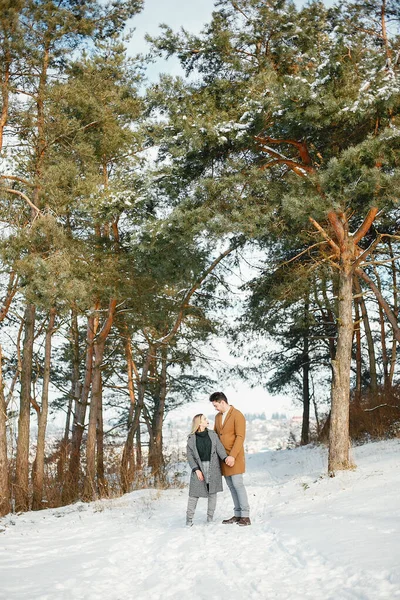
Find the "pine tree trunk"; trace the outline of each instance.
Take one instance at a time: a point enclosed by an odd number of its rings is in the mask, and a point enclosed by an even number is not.
[[[131,492],[131,487],[133,482],[136,464],[135,465],[134,442],[134,433],[132,426],[134,411],[134,407],[131,403],[128,418],[128,431],[126,440],[124,446],[120,470],[120,475],[121,485],[123,493]]]
[[[384,377],[384,386],[386,391],[390,390],[389,369],[389,361],[386,343],[386,336],[385,325],[384,312],[381,305],[378,302],[379,314],[380,328],[381,338],[382,360],[383,369]],[[374,267],[375,278],[376,276],[379,291],[382,295],[382,287],[381,282],[378,271]]]
[[[72,366],[71,371],[71,390],[67,408],[66,419],[64,433],[60,446],[59,459],[57,465],[57,477],[59,482],[63,482],[64,476],[65,466],[68,460],[69,452],[69,441],[71,421],[72,411],[72,406],[77,406],[82,392],[82,388],[80,380],[80,362],[79,339],[79,333],[77,312],[74,307],[71,312],[71,325],[70,329],[71,341]]]
[[[2,348],[0,345],[0,517],[10,513],[10,495],[8,466],[7,447],[7,435],[6,428],[7,418],[6,405],[4,396],[4,392],[2,372]]]
[[[398,293],[397,272],[397,268],[393,250],[391,242],[389,238],[388,245],[389,249],[389,253],[391,260],[392,283],[393,295],[393,313],[397,321],[399,314],[398,301]],[[389,384],[392,388],[396,363],[397,361],[397,344],[396,339],[394,336],[392,343],[391,357],[389,373]]]
[[[74,423],[71,442],[71,450],[68,470],[62,492],[62,500],[63,504],[68,504],[76,500],[79,495],[79,483],[80,467],[81,445],[85,425],[86,413],[92,377],[93,359],[93,341],[96,333],[95,326],[95,318],[92,316],[88,318],[87,328],[85,377],[81,396],[78,400],[75,405]]]
[[[131,488],[133,482],[135,470],[134,440],[135,432],[133,428],[134,416],[136,405],[135,388],[134,381],[135,367],[133,359],[131,341],[130,337],[125,329],[126,340],[125,338],[125,352],[127,364],[128,384],[130,403],[128,418],[127,436],[123,451],[120,472],[121,485],[123,493],[127,493]]]
[[[96,471],[99,493],[100,497],[104,497],[108,495],[108,485],[105,477],[104,460],[104,438],[103,415],[102,388],[102,383],[101,372],[100,375],[100,391],[98,409],[96,437],[97,448],[96,459]]]
[[[69,436],[71,423],[72,411],[73,398],[71,396],[68,401],[64,431],[63,437],[60,443],[59,454],[59,458],[57,464],[57,478],[58,482],[62,484],[64,480],[65,470],[65,465],[67,464],[69,452]]]
[[[88,500],[93,500],[97,498],[96,471],[96,458],[97,426],[98,422],[102,391],[101,376],[101,367],[104,351],[104,343],[94,343],[94,358],[92,380],[92,390],[90,404],[89,420],[86,447],[86,473],[84,487],[84,498]]]
[[[144,359],[142,369],[142,373],[138,382],[138,394],[131,428],[133,436],[136,436],[136,448],[137,452],[136,457],[136,465],[139,470],[142,466],[143,459],[142,454],[140,426],[140,419],[143,409],[148,380],[148,374],[151,363],[154,357],[154,350],[153,346],[149,346],[148,352]]]
[[[8,41],[5,37],[4,44],[4,52],[3,67],[2,69],[3,73],[3,77],[1,85],[2,107],[0,117],[0,152],[2,152],[3,146],[4,131],[7,123],[8,118],[9,106],[9,96],[10,92],[9,87],[11,72],[11,61],[12,61],[10,49],[8,45]]]
[[[345,470],[353,467],[349,457],[350,439],[349,433],[350,381],[353,333],[354,326],[352,315],[353,296],[352,291],[354,275],[361,273],[364,279],[365,273],[357,266],[362,262],[363,256],[358,245],[370,228],[378,213],[378,208],[373,206],[356,232],[349,235],[349,227],[348,218],[344,212],[329,211],[328,220],[337,240],[337,245],[329,236],[325,237],[339,260],[338,316],[337,321],[337,343],[335,357],[332,361],[332,375],[328,470],[332,476],[336,470]]]
[[[307,334],[303,340],[302,374],[302,387],[303,409],[302,423],[301,444],[306,445],[310,442],[309,434],[310,412],[310,397],[309,374],[310,368],[309,345],[309,340]]]
[[[369,362],[370,384],[370,388],[373,395],[376,396],[378,385],[377,379],[376,360],[373,337],[366,306],[362,293],[361,287],[357,277],[354,278],[355,287],[357,294],[363,322],[367,343]]]
[[[338,323],[338,332],[336,353],[335,358],[332,362],[333,379],[332,384],[332,402],[330,420],[328,471],[333,475],[335,471],[351,468],[351,463],[349,457],[349,405],[350,381],[353,329],[352,306],[352,295],[353,279],[351,269],[351,256],[349,249],[345,249],[341,256],[341,268],[339,278]]]
[[[359,407],[361,402],[362,380],[362,358],[361,335],[361,329],[360,331],[361,324],[360,307],[359,298],[355,298],[355,316],[356,322],[354,328],[355,337],[356,343],[356,353],[355,357],[356,361],[356,379],[355,398],[355,402]]]
[[[42,509],[44,473],[45,442],[48,414],[48,405],[51,359],[51,351],[52,337],[54,330],[56,311],[53,307],[50,312],[48,327],[46,332],[43,383],[41,408],[38,414],[38,427],[36,455],[34,465],[32,510],[37,510]]]
[[[320,421],[318,413],[318,408],[317,403],[315,398],[315,394],[313,391],[312,398],[313,406],[314,410],[314,414],[316,422],[316,426],[318,439],[319,439],[321,431]]]
[[[27,305],[24,316],[25,324],[25,333],[23,345],[23,350],[20,399],[20,410],[18,424],[18,434],[16,458],[16,471],[14,488],[15,490],[15,507],[16,511],[25,511],[29,510],[29,454],[30,432],[30,412],[33,350],[35,323],[35,306],[31,305]]]
[[[140,423],[138,420],[138,427],[137,427],[135,436],[136,438],[136,468],[138,471],[142,470],[143,466],[143,453],[142,449],[141,432]]]
[[[359,277],[363,279],[367,283],[374,293],[377,299],[379,304],[384,311],[389,321],[392,326],[394,336],[398,343],[400,343],[400,328],[398,323],[397,318],[391,309],[388,303],[380,292],[378,288],[371,278],[361,269],[357,268],[355,271]]]
[[[86,473],[84,487],[84,496],[86,500],[96,499],[98,491],[96,481],[96,458],[97,430],[99,419],[102,421],[102,385],[101,368],[103,360],[106,340],[112,325],[117,300],[114,298],[110,301],[107,319],[94,342],[94,357],[92,379],[92,391],[90,405],[89,421],[86,448]]]
[[[149,465],[155,478],[155,482],[159,485],[165,484],[164,468],[163,443],[163,426],[165,411],[165,407],[167,391],[167,345],[161,347],[161,368],[159,390],[159,396],[156,404],[152,422],[153,443],[149,451]]]
[[[307,298],[305,304],[304,313],[306,329],[305,335],[303,337],[302,371],[302,388],[303,408],[301,444],[306,446],[309,442],[310,407],[310,395],[309,374],[310,368],[309,345],[309,334],[308,330],[309,316],[309,302]]]

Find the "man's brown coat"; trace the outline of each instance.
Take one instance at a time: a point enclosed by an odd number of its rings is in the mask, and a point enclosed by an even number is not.
[[[240,474],[245,472],[245,463],[244,444],[246,429],[246,423],[244,415],[238,410],[231,406],[222,425],[222,414],[218,413],[215,420],[215,424],[214,428],[228,455],[235,457],[235,463],[233,467],[229,467],[223,461],[221,464],[221,471],[224,476]]]

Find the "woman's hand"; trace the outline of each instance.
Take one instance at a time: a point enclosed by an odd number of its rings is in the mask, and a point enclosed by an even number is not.
[[[204,477],[202,471],[200,470],[196,470],[196,474],[199,481],[204,481]]]

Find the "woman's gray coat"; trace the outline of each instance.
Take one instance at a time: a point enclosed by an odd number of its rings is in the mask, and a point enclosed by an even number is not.
[[[207,490],[207,486],[205,481],[200,481],[193,469],[200,469],[204,474],[201,461],[198,452],[196,444],[196,437],[195,433],[189,435],[187,445],[187,459],[192,470],[189,488],[189,496],[194,497],[208,497],[208,493],[213,494],[223,490],[222,483],[222,477],[219,459],[223,460],[228,456],[216,433],[211,430],[207,430],[211,441],[211,453],[209,469],[209,490]]]

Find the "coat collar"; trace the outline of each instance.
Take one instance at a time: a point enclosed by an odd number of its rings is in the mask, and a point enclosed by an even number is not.
[[[188,442],[191,446],[191,447],[197,451],[196,440],[196,436],[194,432],[193,434],[189,434],[188,438]],[[215,433],[213,430],[208,429],[209,436],[211,440],[212,448],[213,449],[216,444],[216,440]]]
[[[224,421],[222,423],[222,417],[223,417],[222,413],[220,413],[221,423],[221,429],[223,429],[228,421],[232,415],[234,410],[234,408],[231,404],[230,407],[230,408],[227,413]]]

